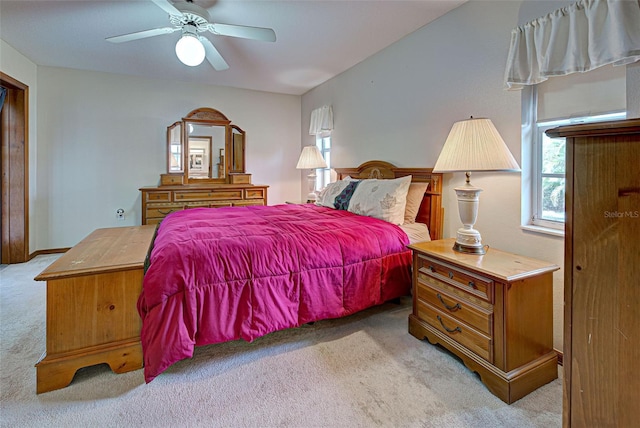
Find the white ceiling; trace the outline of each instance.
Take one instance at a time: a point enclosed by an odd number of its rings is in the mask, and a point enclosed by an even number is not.
[[[206,61],[196,67],[188,67],[179,62],[173,50],[180,32],[118,44],[105,42],[106,37],[155,28],[170,26],[167,13],[150,0],[120,1],[87,0],[0,0],[0,38],[38,65],[70,68],[175,80],[300,95],[347,69],[462,4],[467,0],[332,0],[328,1],[300,0],[193,0],[197,4],[208,9],[213,22],[273,28],[278,40],[272,43],[206,34],[231,67],[226,71],[215,71]]]

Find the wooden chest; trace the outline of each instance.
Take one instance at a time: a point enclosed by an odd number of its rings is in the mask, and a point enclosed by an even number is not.
[[[114,372],[121,373],[141,368],[143,363],[140,336],[141,321],[136,306],[142,287],[144,262],[155,231],[155,226],[135,226],[129,227],[100,229],[96,230],[59,258],[34,279],[47,282],[46,335],[46,351],[36,365],[37,394],[66,387],[72,380],[76,372],[80,368],[107,362]]]

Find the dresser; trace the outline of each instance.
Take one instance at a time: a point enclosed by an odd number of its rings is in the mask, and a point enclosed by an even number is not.
[[[564,427],[636,427],[640,418],[640,372],[637,365],[640,360],[640,118],[622,121],[566,126],[546,131],[550,137],[566,137],[566,206],[565,261],[564,374],[563,421]]]
[[[142,224],[157,224],[168,214],[172,212],[192,208],[205,207],[214,208],[236,206],[267,205],[267,194],[268,186],[264,185],[240,184],[216,184],[204,185],[186,184],[188,185],[145,187],[141,188],[142,212]]]
[[[152,225],[97,229],[64,254],[37,276],[35,280],[46,281],[46,350],[36,367],[36,392],[41,393],[67,387],[79,368],[105,363],[116,373],[123,373],[141,368],[143,363],[140,339],[141,320],[136,307],[137,300],[141,292],[145,260],[156,228]]]
[[[408,246],[413,252],[413,311],[409,318],[409,332],[418,339],[426,339],[433,344],[439,344],[459,357],[469,369],[479,374],[482,381],[491,392],[507,403],[512,403],[539,387],[557,378],[557,355],[553,348],[552,292],[553,272],[560,268],[556,265],[490,248],[485,255],[464,254],[452,250],[455,238],[418,243]]]

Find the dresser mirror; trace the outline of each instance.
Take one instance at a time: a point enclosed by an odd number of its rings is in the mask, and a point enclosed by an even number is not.
[[[231,127],[232,131],[232,155],[229,172],[232,173],[245,173],[245,159],[244,155],[245,151],[245,132],[238,127],[234,125]]]
[[[169,175],[183,176],[182,180],[183,184],[228,183],[229,173],[245,173],[245,132],[236,125],[232,125],[229,119],[217,110],[210,108],[199,108],[191,112],[180,121],[170,125],[167,129],[167,171]]]
[[[167,140],[168,144],[167,163],[167,173],[183,173],[183,169],[182,133],[181,122],[177,122],[167,128]]]

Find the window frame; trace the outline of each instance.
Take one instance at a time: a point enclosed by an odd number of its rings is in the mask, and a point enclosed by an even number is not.
[[[530,224],[536,226],[553,229],[564,229],[565,220],[554,220],[544,217],[543,210],[543,178],[560,178],[566,181],[566,169],[564,173],[545,173],[543,170],[543,161],[544,157],[543,146],[546,131],[560,125],[569,124],[568,121],[562,120],[560,121],[546,121],[537,123],[533,147],[532,170],[532,184],[531,195],[532,199],[531,203],[532,209]]]
[[[543,179],[548,177],[551,178],[560,178],[564,179],[566,184],[566,174],[554,173],[545,173],[543,170],[543,158],[544,160],[543,145],[546,130],[560,126],[584,123],[592,123],[615,120],[626,119],[626,111],[614,111],[616,112],[597,113],[575,117],[536,121],[532,141],[533,146],[531,163],[530,216],[528,226],[538,227],[549,230],[564,231],[565,219],[561,220],[554,220],[543,217]]]
[[[331,132],[318,134],[317,133],[315,142],[316,146],[320,152],[327,165],[327,168],[320,168],[316,169],[316,177],[315,190],[318,191],[322,190],[331,180],[330,174],[331,168],[331,147],[332,143],[331,138]]]

